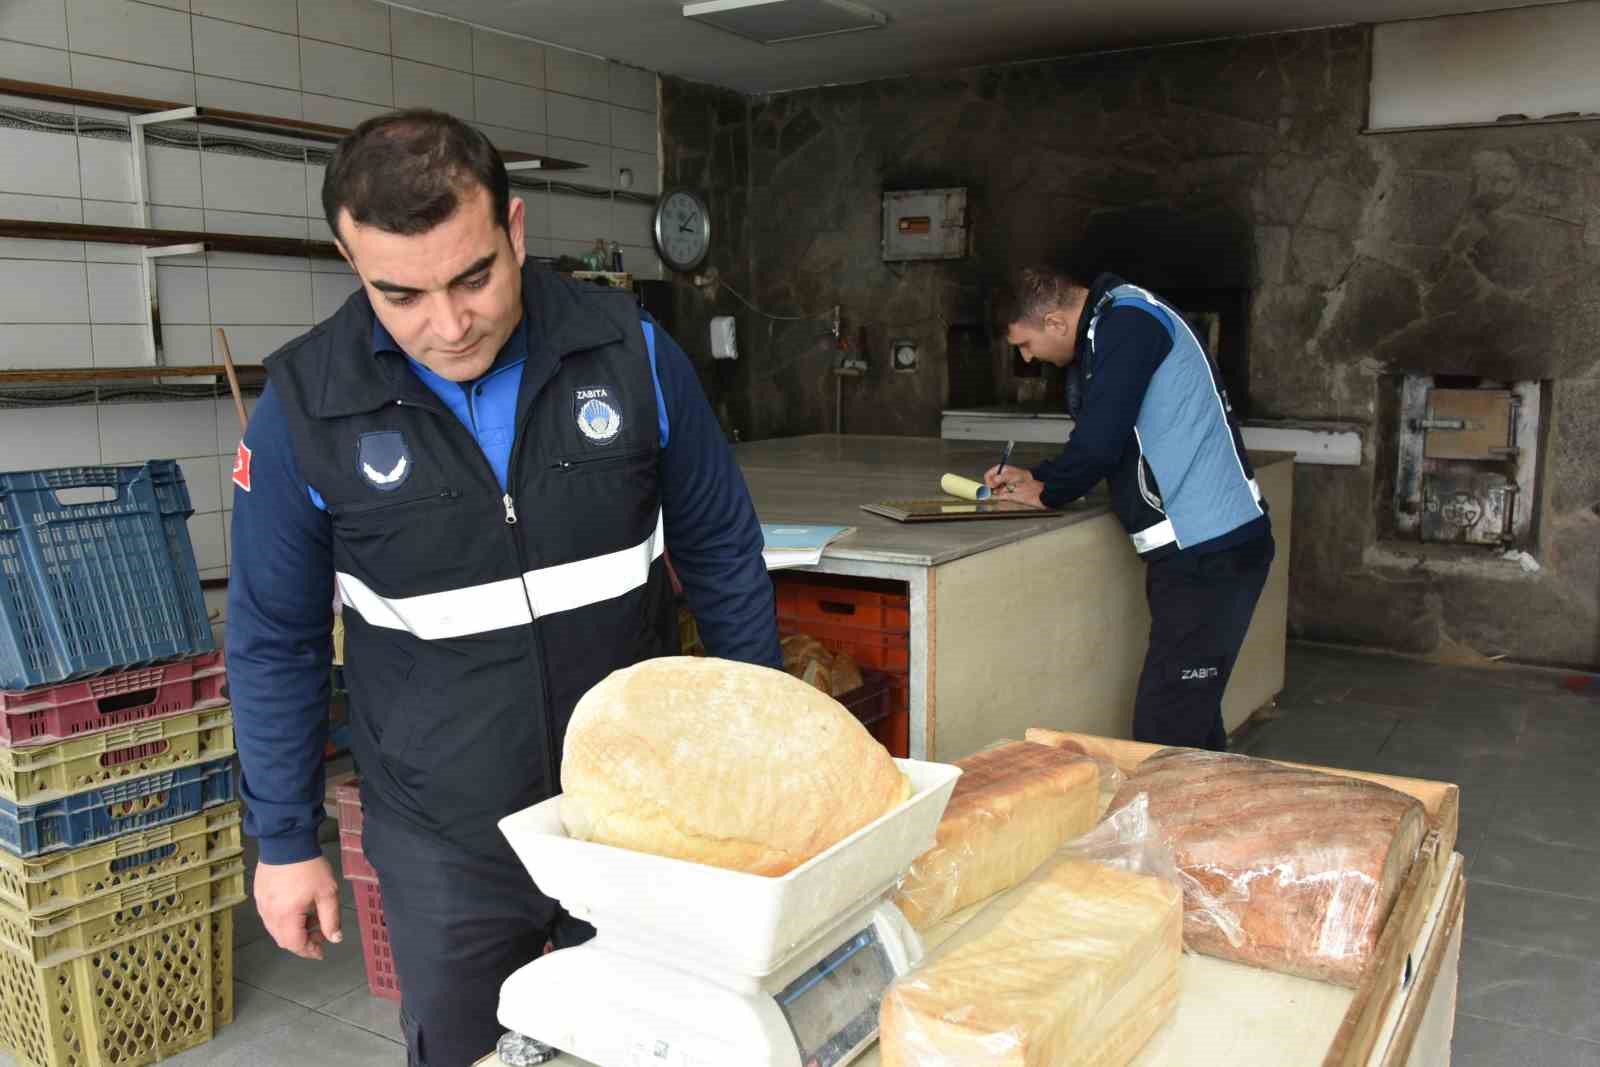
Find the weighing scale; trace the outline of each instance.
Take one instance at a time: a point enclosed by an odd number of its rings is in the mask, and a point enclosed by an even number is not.
[[[501,820],[500,828],[543,892],[597,928],[596,938],[583,945],[547,954],[518,970],[502,986],[497,1018],[505,1027],[602,1067],[843,1067],[877,1037],[879,1008],[887,984],[922,958],[919,937],[886,896],[913,861],[935,843],[937,828],[960,771],[951,765],[895,760],[912,784],[912,798],[783,877],[771,878],[575,840],[564,834],[558,796]]]

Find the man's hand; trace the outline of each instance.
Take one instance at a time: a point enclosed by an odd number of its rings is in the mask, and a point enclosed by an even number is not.
[[[991,490],[994,499],[1015,501],[1042,508],[1041,495],[1044,487],[1043,483],[1033,478],[1026,468],[1006,465],[1003,469],[997,465],[985,472],[984,482]]]
[[[325,941],[342,942],[338,886],[327,858],[319,857],[297,863],[273,865],[258,861],[254,884],[254,896],[265,927],[279,947],[304,958],[321,960]],[[308,924],[307,915],[315,916],[317,922]]]

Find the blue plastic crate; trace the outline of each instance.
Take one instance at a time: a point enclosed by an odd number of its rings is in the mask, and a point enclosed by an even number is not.
[[[177,462],[164,459],[130,467],[86,467],[0,474],[0,689],[20,689],[53,684],[89,675],[213,651],[214,644],[186,522],[193,509]],[[91,487],[115,490],[114,500],[65,504],[58,492]]]
[[[60,849],[81,847],[126,833],[172,822],[233,799],[236,793],[235,762],[232,756],[123,782],[35,805],[15,805],[0,797],[0,847],[21,857],[32,857]]]

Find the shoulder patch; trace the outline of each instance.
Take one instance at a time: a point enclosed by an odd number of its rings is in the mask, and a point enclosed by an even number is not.
[[[232,481],[234,485],[246,492],[251,492],[251,475],[250,471],[252,455],[252,450],[241,440],[237,447],[234,465],[232,471]]]

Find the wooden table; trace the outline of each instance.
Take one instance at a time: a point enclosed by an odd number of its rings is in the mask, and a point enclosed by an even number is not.
[[[1130,737],[1133,702],[1150,624],[1144,589],[1145,570],[1101,491],[1056,517],[907,525],[861,511],[858,505],[879,500],[937,497],[940,476],[947,471],[976,477],[1000,458],[992,445],[927,438],[821,435],[741,444],[735,451],[760,516],[764,522],[836,524],[856,527],[856,533],[832,544],[812,572],[895,580],[904,583],[910,598],[909,756],[943,760],[962,758],[998,736],[1018,736],[1025,727],[1042,725],[1116,737]],[[1277,556],[1224,700],[1224,719],[1230,731],[1274,698],[1283,686],[1294,462],[1288,453],[1252,453],[1259,483],[1273,513]],[[1019,444],[1012,460],[1026,467],[1054,454],[1048,446]]]

